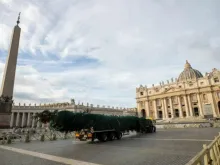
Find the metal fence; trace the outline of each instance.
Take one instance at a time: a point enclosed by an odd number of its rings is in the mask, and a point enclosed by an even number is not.
[[[24,130],[16,132],[10,131],[12,132],[4,132],[0,138],[0,144],[9,144],[19,142],[25,142],[27,143],[33,141],[40,141],[42,142],[47,141],[51,141],[61,139],[70,139],[70,138],[74,139],[75,137],[75,136],[74,132],[62,133],[57,131],[46,129],[35,130],[31,129],[26,129],[28,130]]]
[[[220,132],[219,135],[215,137],[215,139],[207,146],[205,143],[203,146],[203,150],[199,152],[196,156],[189,161],[186,165],[220,165]]]

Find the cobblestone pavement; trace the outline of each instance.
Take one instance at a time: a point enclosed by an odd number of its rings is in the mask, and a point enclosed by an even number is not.
[[[159,130],[157,133],[141,135],[137,135],[133,134],[122,139],[104,143],[97,142],[93,144],[86,142],[81,142],[69,139],[70,140],[64,140],[41,142],[34,141],[28,144],[26,143],[19,143],[8,145],[8,147],[12,147],[16,149],[20,149],[47,154],[43,158],[34,154],[23,153],[23,154],[17,152],[7,150],[0,148],[0,159],[4,161],[2,165],[24,165],[28,164],[35,165],[42,164],[47,165],[51,164],[56,165],[68,164],[66,163],[71,160],[78,161],[78,163],[87,162],[101,165],[183,165],[185,164],[202,149],[202,144],[208,144],[218,135],[219,129],[215,128],[189,128],[187,129],[181,129]],[[60,162],[56,160],[60,158]],[[56,156],[50,159],[51,156]],[[74,165],[77,164],[75,161]],[[66,160],[61,160],[63,158]]]

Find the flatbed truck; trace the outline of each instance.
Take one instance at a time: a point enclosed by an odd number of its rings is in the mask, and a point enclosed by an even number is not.
[[[87,129],[82,129],[81,131],[77,132],[75,132],[75,138],[80,140],[81,141],[85,141],[89,140],[94,141],[96,139],[97,139],[102,142],[111,141],[115,140],[115,139],[119,140],[121,139],[123,135],[125,135],[129,134],[129,131],[118,131],[114,129],[104,130],[94,130],[92,126],[91,128]],[[149,125],[145,126],[140,129],[140,133],[152,133],[156,132],[156,128],[152,121],[151,122]]]

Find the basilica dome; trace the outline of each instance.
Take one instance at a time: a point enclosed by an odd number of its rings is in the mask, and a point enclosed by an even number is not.
[[[197,70],[192,68],[188,61],[186,61],[185,67],[184,69],[179,76],[178,81],[184,81],[193,80],[203,77],[203,76],[200,71]]]

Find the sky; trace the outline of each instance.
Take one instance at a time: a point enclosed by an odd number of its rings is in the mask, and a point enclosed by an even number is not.
[[[143,85],[150,87],[154,84],[159,84],[159,82],[177,78],[184,68],[185,61],[188,60],[193,67],[202,73],[209,72],[214,68],[219,69],[220,55],[220,0],[70,0],[66,1],[60,0],[0,0],[0,76],[2,80],[4,67],[10,43],[13,27],[15,26],[19,12],[21,12],[20,26],[21,28],[21,34],[17,68],[14,93],[14,98],[15,104],[22,103],[41,103],[64,102],[70,101],[71,97],[75,99],[76,103],[81,102],[90,104],[131,108],[136,106],[136,87]]]

